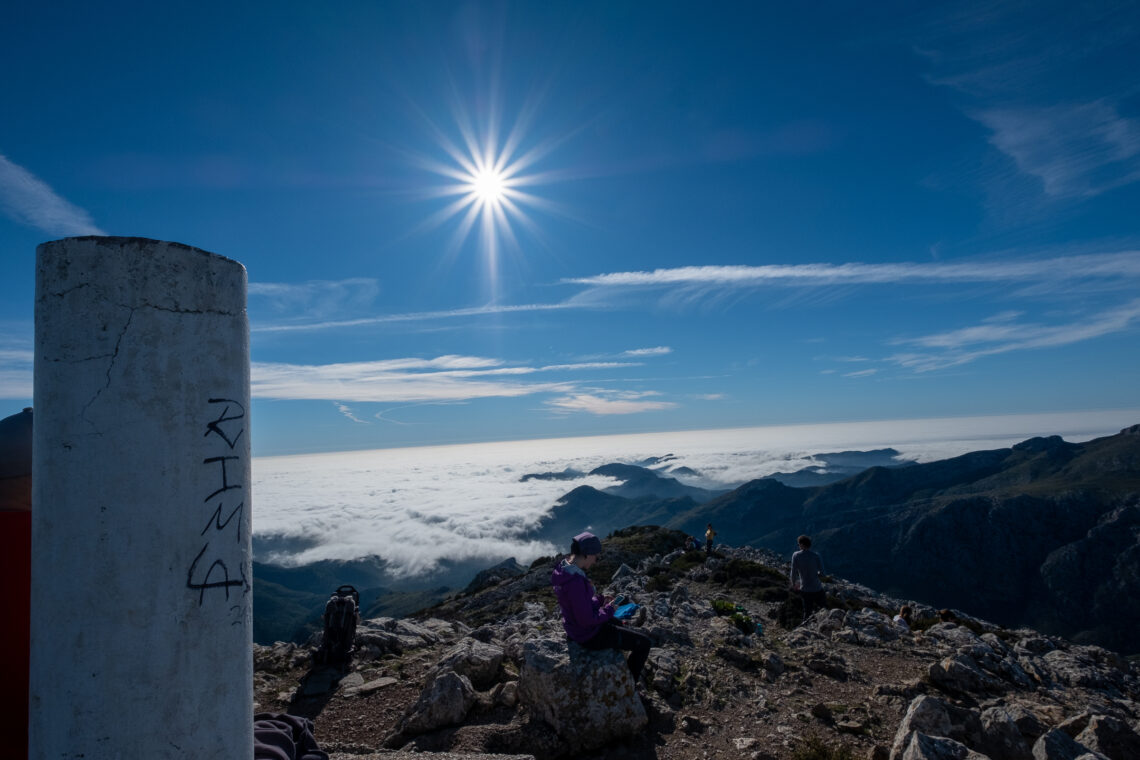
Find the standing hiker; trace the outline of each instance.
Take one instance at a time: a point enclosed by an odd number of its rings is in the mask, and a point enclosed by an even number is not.
[[[824,608],[825,594],[820,577],[823,573],[823,564],[820,555],[810,549],[812,539],[806,535],[800,535],[796,541],[800,549],[792,555],[790,579],[792,589],[800,594],[803,604],[803,618],[804,622],[817,609]]]
[[[706,544],[706,555],[711,557],[713,544],[713,540],[717,533],[713,529],[711,522],[706,525],[707,526],[705,534]]]
[[[584,532],[572,538],[569,556],[559,561],[552,574],[551,580],[561,611],[563,626],[569,639],[590,650],[613,649],[630,652],[627,663],[636,684],[651,648],[651,641],[646,634],[624,627],[620,621],[614,619],[614,601],[596,593],[593,585],[586,576],[586,571],[596,563],[601,551],[601,540],[592,533]]]

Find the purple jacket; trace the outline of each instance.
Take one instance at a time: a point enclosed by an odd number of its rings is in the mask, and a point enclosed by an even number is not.
[[[599,632],[601,627],[612,619],[614,609],[611,604],[602,605],[601,599],[596,594],[593,586],[582,570],[562,559],[552,573],[551,581],[560,606],[564,628],[569,638],[579,643],[586,642]]]

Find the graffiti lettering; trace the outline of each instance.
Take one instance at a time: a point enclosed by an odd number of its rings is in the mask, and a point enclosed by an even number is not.
[[[243,487],[240,485],[232,485],[228,483],[226,467],[226,460],[236,460],[240,458],[233,456],[223,456],[221,457],[210,457],[203,460],[203,464],[208,464],[218,462],[221,464],[221,469],[222,487],[216,490],[203,500],[205,502],[228,490],[239,489]]]
[[[223,428],[223,423],[236,422],[244,419],[244,407],[238,402],[230,399],[212,398],[207,401],[211,404],[227,404],[217,419],[207,423],[207,429],[205,435],[216,434],[223,439],[232,451],[244,430],[244,424],[229,426],[232,437]],[[237,407],[240,413],[228,417],[231,404]],[[235,427],[240,427],[235,434],[232,429]]]
[[[204,423],[205,431],[202,437],[215,442],[201,461],[202,466],[211,467],[212,490],[202,501],[211,511],[199,536],[207,537],[187,570],[187,588],[197,593],[199,606],[204,605],[208,591],[222,590],[225,601],[230,602],[231,591],[241,594],[237,604],[227,604],[229,613],[235,616],[234,625],[244,624],[251,586],[246,567],[247,558],[240,550],[247,499],[240,499],[234,507],[234,499],[223,496],[234,490],[244,493],[245,482],[232,482],[234,477],[244,481],[240,452],[236,446],[244,432],[245,409],[241,403],[228,398],[208,398],[208,405],[223,405],[219,414],[216,406],[211,408]],[[236,553],[228,532],[232,532],[239,546]]]
[[[224,530],[235,516],[242,513],[244,506],[244,502],[242,502],[231,512],[224,522],[222,520],[223,506],[220,504],[199,535],[203,535],[209,530],[212,524],[218,531]],[[241,523],[239,518],[237,525],[237,541],[241,542]]]
[[[203,603],[206,590],[216,588],[222,588],[225,592],[225,597],[228,601],[230,587],[245,587],[245,593],[249,592],[248,581],[245,576],[244,569],[239,565],[240,579],[230,579],[228,569],[223,559],[215,559],[207,570],[202,582],[195,584],[193,577],[198,564],[209,547],[208,541],[195,558],[188,572],[187,581],[187,588],[199,591],[199,605]],[[221,569],[223,580],[210,582],[210,578],[216,568]]]

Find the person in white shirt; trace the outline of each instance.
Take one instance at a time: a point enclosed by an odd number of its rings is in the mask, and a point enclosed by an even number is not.
[[[803,602],[803,621],[807,620],[815,610],[823,608],[826,597],[820,577],[824,572],[821,556],[810,549],[812,539],[806,535],[800,535],[797,540],[799,550],[792,555],[790,579],[792,589],[800,594]]]

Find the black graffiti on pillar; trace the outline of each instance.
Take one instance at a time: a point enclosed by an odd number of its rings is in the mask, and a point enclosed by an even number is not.
[[[209,547],[208,540],[195,558],[188,572],[187,581],[187,587],[200,592],[199,605],[203,604],[206,590],[216,588],[224,589],[227,601],[229,597],[229,588],[234,587],[243,587],[248,594],[248,581],[245,576],[244,567],[239,564],[240,579],[231,579],[225,562],[220,559],[215,560],[207,570],[201,582],[194,582],[194,575],[198,564]],[[215,570],[221,568],[222,580],[211,581],[210,579]]]
[[[215,433],[225,441],[228,446],[232,450],[244,432],[244,423],[228,425],[224,423],[236,423],[244,419],[245,414],[244,406],[235,400],[220,398],[210,398],[207,403],[214,404],[227,404],[217,419],[207,423],[207,430],[205,436]],[[236,406],[239,412],[230,416],[231,404]],[[233,428],[237,428],[236,434]]]
[[[234,517],[242,513],[244,506],[244,502],[241,502],[229,515],[223,522],[222,520],[223,506],[220,504],[214,513],[208,520],[205,527],[199,535],[203,535],[209,530],[212,524],[218,532],[222,530],[232,521]],[[241,538],[241,520],[239,519],[237,526],[237,540],[240,544]]]
[[[230,485],[227,478],[226,463],[227,460],[236,460],[240,458],[236,456],[225,456],[221,457],[210,457],[203,460],[203,464],[208,464],[220,461],[221,469],[222,487],[216,490],[204,499],[205,502],[228,490],[239,489],[243,487],[240,485]]]

